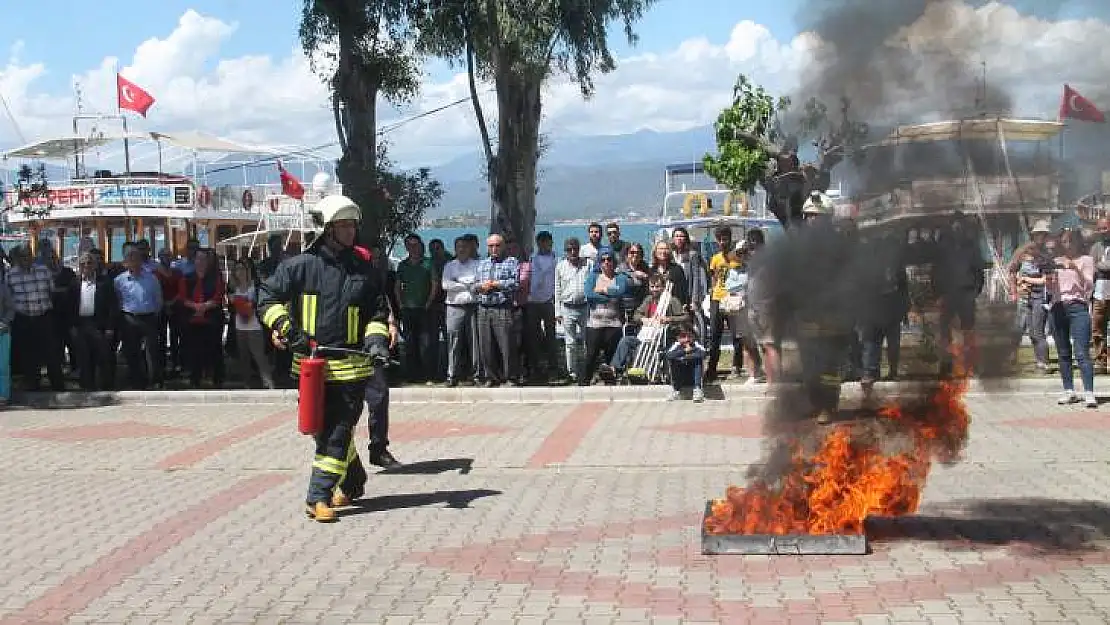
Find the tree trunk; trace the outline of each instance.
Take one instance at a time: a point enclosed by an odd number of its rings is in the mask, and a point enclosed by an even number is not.
[[[381,87],[376,76],[360,63],[355,51],[355,36],[341,33],[339,59],[334,88],[344,106],[340,116],[345,140],[340,142],[345,148],[337,166],[337,176],[343,187],[343,193],[361,207],[363,217],[360,236],[361,243],[373,246],[382,245],[383,222],[389,208],[379,186],[376,162],[377,139],[376,128],[376,99]]]
[[[539,130],[542,109],[541,104],[542,72],[537,73],[537,77],[505,67],[499,68],[496,80],[499,122],[497,151],[490,168],[490,188],[493,219],[490,230],[503,235],[506,239],[519,243],[523,249],[531,250],[536,220],[536,185],[539,151]]]

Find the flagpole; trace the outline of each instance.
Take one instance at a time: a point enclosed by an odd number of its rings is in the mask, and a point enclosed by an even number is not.
[[[116,80],[116,89],[117,113],[122,121],[124,136],[124,142],[125,170],[127,178],[131,178],[131,171],[129,151],[128,125],[126,116],[122,113],[122,109],[120,105],[119,88],[119,80],[120,76],[118,62],[115,66]]]

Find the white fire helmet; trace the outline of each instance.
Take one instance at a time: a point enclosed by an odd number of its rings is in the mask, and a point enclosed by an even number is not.
[[[834,211],[834,207],[831,200],[827,195],[817,192],[813,192],[803,206],[802,211],[803,215],[832,215]]]
[[[1031,233],[1048,233],[1051,231],[1049,221],[1042,219],[1035,221],[1032,227]]]
[[[345,220],[361,221],[361,210],[355,202],[343,195],[330,195],[323,198],[313,206],[309,211],[317,225],[322,227],[335,222]]]

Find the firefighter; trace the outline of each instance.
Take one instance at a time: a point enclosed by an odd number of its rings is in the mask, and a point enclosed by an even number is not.
[[[383,321],[383,290],[371,268],[371,253],[355,244],[362,211],[353,201],[342,195],[326,196],[310,209],[310,215],[322,233],[304,253],[282,261],[274,272],[260,287],[258,314],[263,324],[293,353],[292,374],[299,375],[300,363],[311,351],[312,346],[362,350],[370,353],[319,352],[327,361],[325,368],[324,426],[315,437],[316,448],[306,502],[306,514],[320,522],[336,521],[335,508],[346,506],[362,495],[367,476],[353,441],[354,428],[362,412],[363,393],[375,367],[375,358],[388,357],[389,328]]]
[[[844,288],[843,274],[848,264],[852,238],[849,232],[833,228],[833,205],[826,195],[814,192],[803,206],[804,227],[797,230],[797,249],[807,251],[794,260],[799,264],[790,273],[791,278],[799,282],[793,291],[795,299],[796,329],[801,362],[803,388],[813,415],[819,424],[829,423],[838,413],[842,368],[849,348],[854,321],[851,314],[851,298]]]

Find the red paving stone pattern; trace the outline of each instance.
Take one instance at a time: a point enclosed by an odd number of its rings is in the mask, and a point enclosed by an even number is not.
[[[292,431],[295,426],[296,414],[287,410],[269,415],[233,429],[218,436],[203,441],[171,455],[157,463],[156,468],[166,470],[188,468],[194,466],[234,445],[282,426],[287,425]]]
[[[185,436],[195,434],[195,430],[184,428],[164,426],[134,421],[123,421],[84,425],[26,429],[10,432],[6,435],[13,438],[36,439],[57,442],[78,442],[116,440],[170,436]]]
[[[238,482],[232,486],[159,523],[98,560],[83,571],[66,579],[16,613],[0,620],[0,625],[44,625],[61,623],[83,610],[110,590],[213,522],[259,496],[290,480],[291,476],[280,474],[265,474]]]
[[[411,442],[455,437],[495,435],[513,431],[517,428],[508,428],[464,423],[453,421],[425,420],[427,421],[415,421],[391,423],[389,430],[389,438],[391,442]],[[368,434],[365,429],[360,429],[357,438],[367,438]]]
[[[689,422],[663,426],[652,428],[657,430],[676,433],[715,436],[727,436],[754,439],[763,438],[763,419],[757,415],[746,415],[738,418],[717,419]]]
[[[548,465],[566,462],[574,453],[608,407],[608,403],[594,402],[586,402],[578,405],[567,415],[545,439],[526,465],[529,468],[541,468]]]
[[[1082,430],[1110,430],[1110,413],[1086,409],[1082,412],[1066,412],[1044,417],[1037,417],[1025,418],[1002,421],[999,425],[1045,429]]]
[[[620,577],[539,564],[526,556],[550,550],[637,536],[649,536],[700,526],[700,516],[682,515],[521,536],[483,545],[478,544],[409,555],[409,560],[476,579],[526,585],[535,590],[553,592],[628,609],[646,609],[655,617],[679,617],[690,621],[735,624],[818,624],[825,621],[854,620],[861,615],[889,613],[892,609],[911,608],[920,601],[945,600],[949,595],[1002,586],[1077,569],[1110,564],[1110,550],[1071,553],[1043,553],[1021,544],[997,550],[996,557],[984,563],[958,565],[921,574],[907,574],[895,581],[873,581],[865,587],[848,587],[832,592],[816,592],[809,598],[783,601],[779,607],[756,606],[747,601],[720,601],[710,593],[686,592],[680,588],[626,580]],[[820,572],[862,568],[889,561],[892,543],[877,543],[871,556],[781,557],[702,556],[699,544],[631,554],[632,561],[647,562],[655,567],[680,567],[685,571],[713,571],[719,578],[743,580],[745,584],[776,582],[783,579],[807,577]],[[938,547],[967,548],[966,542]]]

